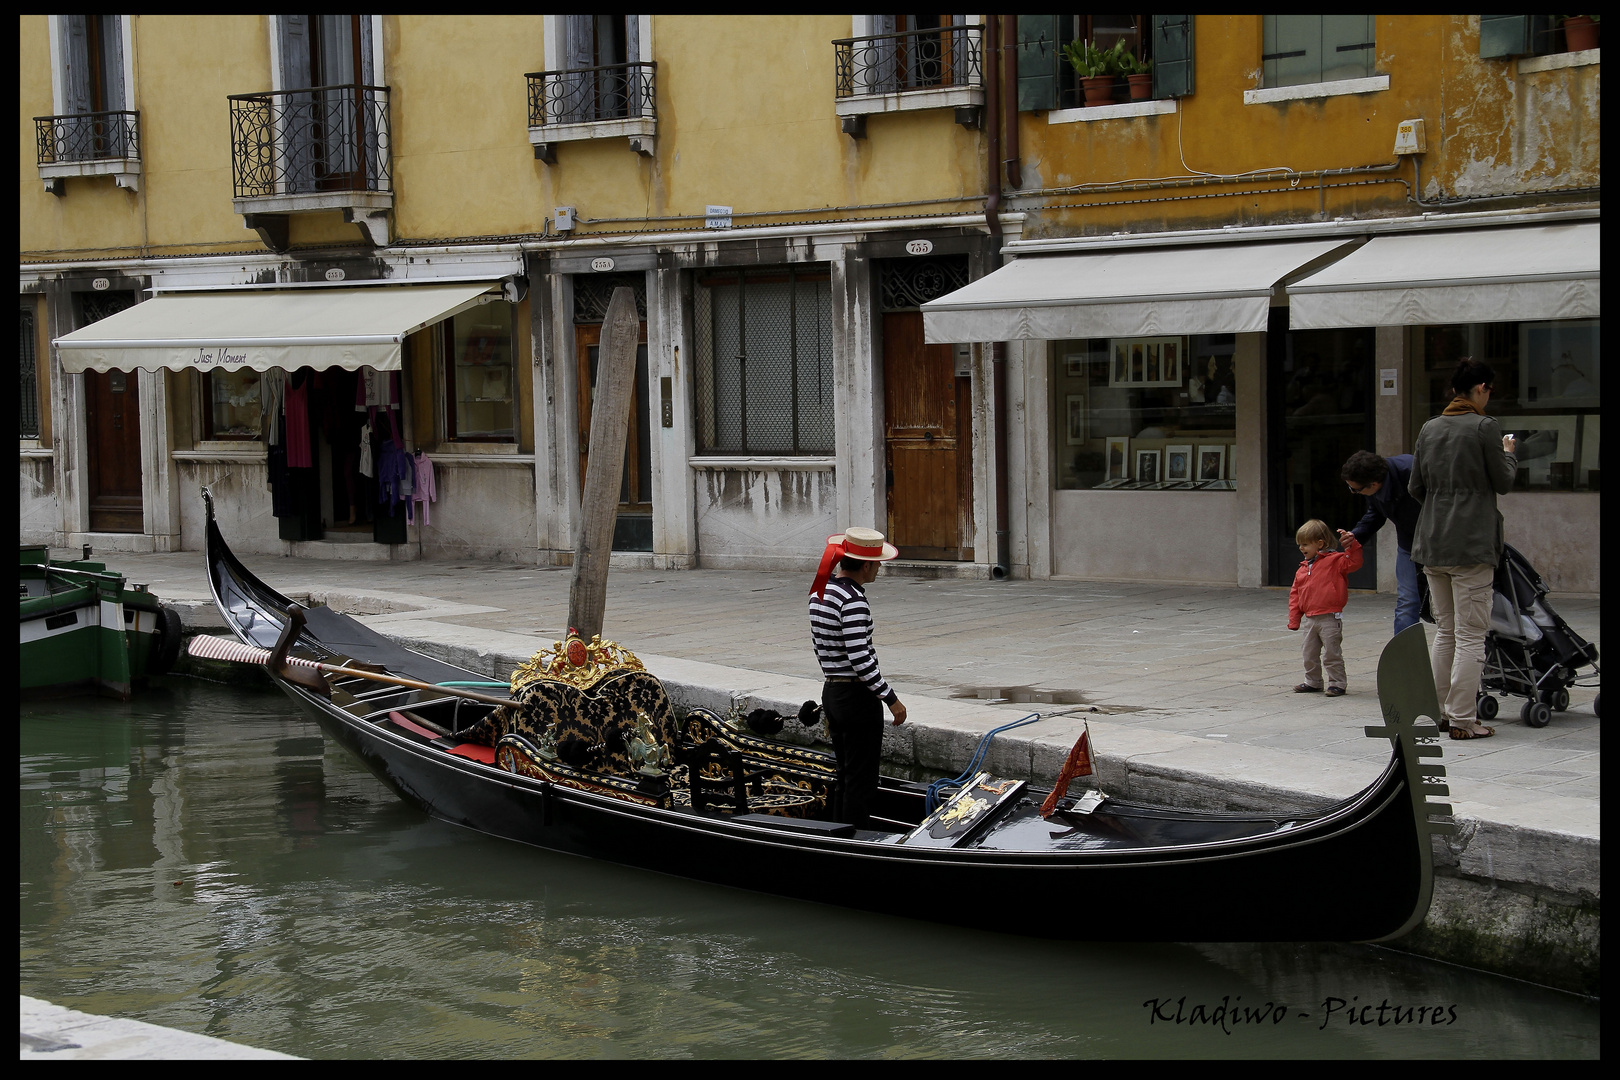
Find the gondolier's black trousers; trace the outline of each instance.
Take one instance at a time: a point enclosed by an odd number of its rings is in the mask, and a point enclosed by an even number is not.
[[[824,683],[822,705],[836,757],[836,781],[831,810],[834,820],[865,828],[878,791],[883,727],[883,707],[881,699],[859,682],[829,681]]]

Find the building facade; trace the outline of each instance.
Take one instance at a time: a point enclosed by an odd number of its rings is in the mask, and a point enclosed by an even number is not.
[[[21,16],[21,529],[24,541],[165,551],[200,548],[205,485],[237,550],[352,558],[470,557],[566,564],[574,548],[601,322],[615,288],[631,288],[644,322],[615,544],[616,563],[664,568],[811,568],[829,533],[868,522],[890,534],[915,572],[1267,585],[1292,577],[1287,539],[1306,516],[1350,526],[1361,510],[1336,477],[1350,450],[1406,451],[1457,355],[1493,363],[1504,427],[1525,433],[1519,489],[1502,501],[1509,537],[1558,589],[1596,593],[1598,486],[1599,49],[1577,49],[1543,17],[1065,16]],[[1116,70],[1088,106],[1082,67],[1114,67],[1126,51],[1152,74],[1136,92]],[[1360,583],[1393,588],[1392,536]],[[432,501],[399,497],[426,461]]]

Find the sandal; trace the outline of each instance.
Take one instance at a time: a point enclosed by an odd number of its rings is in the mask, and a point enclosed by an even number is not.
[[[1301,683],[1293,688],[1293,693],[1321,693],[1323,688],[1310,686],[1309,684]]]
[[[1486,738],[1494,735],[1494,728],[1482,725],[1478,731],[1455,724],[1450,727],[1450,737],[1455,740]]]

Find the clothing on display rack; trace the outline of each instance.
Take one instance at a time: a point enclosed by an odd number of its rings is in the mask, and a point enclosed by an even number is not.
[[[380,408],[386,415],[395,445],[402,445],[398,416],[401,399],[400,377],[398,372],[380,372],[368,367],[362,367],[357,380],[355,400],[355,412],[368,412],[368,419],[373,429],[377,428],[377,412]]]
[[[283,417],[287,375],[284,369],[274,368],[264,372],[261,377],[261,429],[268,447],[280,446],[282,440],[282,429],[280,421]]]
[[[407,517],[410,512],[409,503],[412,497],[415,471],[410,455],[406,453],[392,440],[385,440],[382,445],[377,463],[378,502],[387,504],[389,516],[396,516],[396,508],[402,502],[407,504]]]
[[[408,457],[413,467],[413,488],[412,501],[407,503],[407,523],[415,523],[412,511],[414,503],[421,503],[421,524],[431,524],[428,503],[436,501],[436,488],[433,463],[422,451],[418,450]]]

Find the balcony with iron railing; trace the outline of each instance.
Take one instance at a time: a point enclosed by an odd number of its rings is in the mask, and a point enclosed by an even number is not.
[[[71,177],[111,175],[119,187],[136,190],[141,169],[139,143],[139,112],[115,110],[65,115],[35,117],[39,173],[48,192],[63,195],[65,179]]]
[[[391,121],[388,88],[350,84],[229,96],[232,155],[233,208],[277,250],[284,250],[288,214],[339,210],[347,221],[360,225],[369,240],[379,246],[387,243],[387,212],[393,208],[391,161]]]
[[[634,151],[651,155],[656,131],[656,62],[636,62],[570,70],[527,73],[529,116],[529,136],[536,158],[555,164],[555,147],[560,142],[626,137]]]
[[[835,40],[835,110],[841,118],[843,130],[858,137],[864,134],[864,118],[870,114],[939,108],[955,108],[957,123],[976,126],[985,98],[981,25],[955,25]]]

